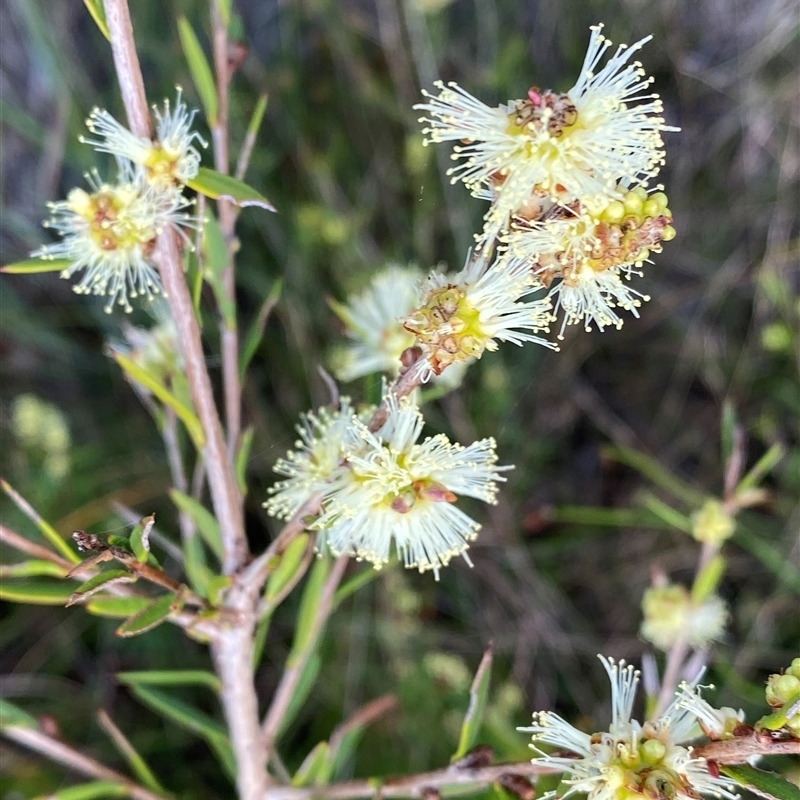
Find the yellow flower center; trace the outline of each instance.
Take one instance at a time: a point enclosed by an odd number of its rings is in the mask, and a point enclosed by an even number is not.
[[[465,292],[453,284],[434,289],[428,296],[426,303],[404,320],[405,329],[416,336],[416,343],[427,357],[433,372],[438,375],[449,365],[482,355],[491,339],[483,329],[478,311],[467,301]]]
[[[176,182],[175,173],[178,160],[176,156],[170,153],[159,143],[155,143],[152,147],[149,155],[144,164],[149,178],[154,181],[159,182]]]

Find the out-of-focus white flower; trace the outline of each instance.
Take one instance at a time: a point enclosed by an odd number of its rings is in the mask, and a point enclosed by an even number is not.
[[[481,356],[485,350],[495,351],[500,340],[520,345],[529,340],[548,347],[555,347],[535,333],[549,330],[550,303],[548,299],[522,300],[538,288],[529,268],[524,263],[515,266],[497,262],[489,266],[481,254],[469,259],[463,270],[456,275],[448,276],[434,270],[421,287],[419,305],[403,321],[405,328],[415,336],[415,345],[421,349],[424,359],[418,368],[422,370],[424,379],[442,373],[447,367]]]
[[[454,505],[460,494],[494,504],[502,467],[497,467],[494,439],[484,439],[466,447],[452,443],[442,433],[417,444],[423,425],[422,415],[410,398],[399,399],[390,394],[385,399],[389,416],[381,429],[373,434],[361,420],[354,420],[345,437],[342,449],[343,472],[337,472],[336,486],[327,493],[322,513],[313,526],[321,530],[332,553],[348,553],[371,562],[378,568],[388,562],[393,543],[405,566],[437,572],[455,556],[463,554],[481,526]]]
[[[71,438],[66,418],[58,407],[31,394],[22,394],[15,398],[12,404],[12,429],[20,444],[28,451],[38,451],[43,458],[42,464],[45,472],[58,481],[69,471]]]
[[[118,183],[103,183],[96,170],[86,176],[92,192],[77,188],[70,191],[66,200],[48,204],[52,217],[43,224],[61,234],[61,241],[41,248],[31,255],[45,259],[67,259],[72,262],[60,275],[67,279],[80,271],[84,273],[79,283],[72,288],[78,293],[108,296],[107,313],[116,302],[128,312],[132,310],[129,299],[144,296],[150,299],[161,292],[161,283],[157,272],[150,262],[158,235],[169,226],[178,229],[196,224],[185,210],[190,204],[177,189],[161,190],[147,184],[141,168],[133,168],[129,162],[120,161]]]
[[[310,412],[302,416],[301,424],[296,428],[301,438],[295,442],[295,449],[288,451],[286,457],[278,460],[273,470],[286,478],[270,488],[269,492],[271,496],[264,505],[269,515],[288,520],[315,493],[326,496],[341,487],[349,477],[348,469],[343,462],[343,444],[345,436],[357,418],[349,399],[345,397],[340,399],[339,409],[322,408],[316,413]]]
[[[406,349],[414,344],[415,337],[404,328],[401,320],[413,310],[418,299],[419,285],[425,278],[418,269],[392,265],[377,273],[364,291],[348,300],[347,305],[331,302],[332,308],[345,324],[351,343],[338,353],[338,364],[334,374],[341,380],[346,381],[377,372],[384,372],[396,376],[401,365],[400,356]]]
[[[154,105],[153,110],[157,122],[155,142],[135,135],[120,123],[106,110],[95,108],[85,123],[96,139],[82,137],[81,141],[93,146],[96,150],[129,160],[143,167],[148,180],[162,185],[183,184],[197,176],[201,158],[199,151],[193,146],[196,141],[205,148],[206,143],[198,133],[191,129],[197,110],[189,111],[181,99],[182,89],[178,87],[174,109],[168,99],[164,99],[163,110]]]
[[[618,186],[614,194],[594,201],[577,201],[566,207],[553,206],[543,218],[530,221],[516,219],[506,237],[506,258],[515,268],[526,263],[554,298],[555,312],[564,311],[559,339],[567,325],[582,322],[588,332],[593,324],[601,330],[610,324],[618,328],[624,324],[616,309],[624,309],[638,316],[637,309],[647,297],[629,286],[627,282],[633,274],[637,274],[651,252],[661,252],[661,242],[671,240],[675,234],[666,195],[659,191],[651,196],[641,187],[630,190]]]
[[[414,107],[428,114],[420,119],[428,126],[423,130],[430,142],[457,141],[453,157],[462,163],[450,170],[453,182],[462,180],[476,196],[492,199],[482,238],[490,242],[508,225],[511,215],[539,194],[560,203],[609,194],[619,181],[643,182],[657,173],[664,159],[662,132],[669,129],[660,115],[664,109],[658,95],[646,91],[654,79],[647,77],[640,63],[630,59],[651,37],[647,37],[629,47],[621,45],[602,67],[598,65],[611,44],[601,32],[602,26],[594,26],[579,80],[565,95],[532,87],[525,98],[492,109],[455,84],[437,83],[438,96],[424,92],[428,102]]]
[[[641,628],[641,636],[662,650],[667,652],[680,638],[696,649],[705,649],[714,641],[719,640],[723,634],[728,618],[728,612],[725,602],[716,595],[710,595],[699,603],[694,603],[689,592],[684,586],[677,584],[671,584],[664,586],[652,586],[645,591],[642,602],[642,607],[644,618]]]
[[[564,798],[577,794],[586,794],[589,800],[650,800],[669,796],[678,800],[696,800],[697,796],[705,794],[732,799],[737,797],[728,781],[709,772],[705,760],[694,756],[691,748],[683,744],[699,734],[697,705],[686,702],[685,689],[678,693],[672,704],[658,720],[641,723],[631,718],[639,677],[634,668],[600,656],[610,679],[612,692],[612,719],[608,730],[590,735],[577,729],[553,712],[540,712],[534,715],[532,727],[518,729],[532,734],[532,748],[538,755],[531,762],[563,772],[562,787],[543,794],[539,799]],[[553,746],[558,753],[552,755],[542,750],[541,745]],[[559,751],[575,754],[571,758]]]

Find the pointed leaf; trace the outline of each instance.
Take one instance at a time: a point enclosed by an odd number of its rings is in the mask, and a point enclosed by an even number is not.
[[[294,719],[299,712],[312,690],[321,670],[322,662],[320,655],[315,651],[310,656],[307,661],[280,725],[278,733],[282,734]]]
[[[238,451],[236,455],[235,471],[238,487],[243,497],[247,495],[246,472],[248,463],[254,437],[255,428],[251,425],[246,428],[242,433]]]
[[[785,454],[785,449],[782,444],[776,443],[768,449],[742,479],[736,488],[735,493],[738,495],[756,487],[767,474],[778,464]]]
[[[692,601],[699,606],[705,599],[715,591],[720,581],[725,569],[725,559],[717,553],[706,565],[703,569],[696,577],[691,590]]]
[[[138,700],[157,713],[183,728],[203,738],[212,748],[219,759],[230,775],[235,775],[235,761],[232,749],[224,727],[215,719],[186,703],[158,690],[138,685],[131,687],[131,691]]]
[[[221,687],[220,680],[214,673],[203,670],[150,670],[148,671],[129,671],[116,673],[118,681],[129,686],[154,685],[200,685],[205,686],[218,693]]]
[[[102,596],[93,597],[85,606],[88,612],[97,616],[109,618],[127,618],[139,613],[150,604],[151,600],[147,597],[135,596],[128,597]]]
[[[62,789],[45,797],[38,798],[38,800],[104,800],[108,798],[129,797],[129,788],[124,785],[110,781],[101,780],[81,784]]]
[[[5,578],[38,577],[42,576],[62,578],[66,576],[68,570],[61,566],[50,561],[33,559],[13,564],[6,564],[0,565],[0,578],[5,579]]]
[[[788,782],[778,774],[764,771],[747,765],[719,765],[720,772],[733,780],[738,784],[757,795],[768,800],[800,800],[800,787]]]
[[[103,35],[110,42],[110,33],[106,22],[105,11],[102,0],[84,0],[84,4]]]
[[[14,726],[30,728],[34,729],[38,728],[38,721],[34,717],[7,700],[0,698],[0,729],[10,726]]]
[[[295,575],[303,559],[309,542],[309,533],[300,533],[288,546],[280,558],[280,562],[269,578],[264,598],[269,602],[276,598]]]
[[[196,177],[186,183],[190,188],[212,199],[227,199],[241,207],[257,206],[273,212],[277,211],[266,198],[247,184],[232,177],[207,168],[201,167]]]
[[[217,93],[213,75],[207,59],[190,23],[183,15],[178,17],[178,28],[181,45],[188,64],[191,76],[201,100],[209,127],[213,128],[217,125],[218,105]]]
[[[655,496],[648,492],[642,492],[642,500],[646,508],[659,518],[677,529],[690,534],[692,533],[692,523],[690,519]]]
[[[726,399],[723,404],[721,419],[721,461],[723,465],[727,465],[733,452],[736,430],[738,424],[736,411],[734,406],[730,399]]]
[[[489,691],[493,653],[492,645],[490,644],[483,656],[473,681],[470,691],[470,702],[462,726],[458,747],[451,761],[455,761],[461,758],[476,744],[482,723]]]
[[[69,259],[54,259],[32,258],[0,267],[0,272],[10,274],[29,274],[51,272],[60,272],[68,268],[74,261]]]
[[[195,523],[204,540],[221,563],[223,557],[223,550],[221,534],[219,525],[213,515],[197,500],[173,488],[169,492],[170,497],[176,506],[190,516]]]
[[[130,545],[133,552],[137,559],[141,563],[147,563],[150,551],[149,536],[155,523],[155,515],[150,515],[141,520],[134,528],[130,537]]]
[[[227,328],[232,331],[236,326],[236,311],[234,302],[228,294],[225,283],[224,276],[230,260],[230,255],[227,243],[217,220],[211,211],[207,208],[202,233],[202,241],[204,260],[204,277],[212,287],[220,313]]]
[[[261,342],[267,322],[272,311],[279,300],[283,287],[283,281],[279,278],[273,285],[267,297],[264,301],[246,336],[240,353],[239,368],[240,377],[244,377],[247,369]]]
[[[183,547],[184,561],[184,570],[193,590],[202,597],[207,598],[209,582],[213,574],[207,565],[205,550],[200,535],[196,534],[184,541]]]
[[[175,594],[171,592],[163,595],[119,626],[115,632],[119,637],[129,637],[139,635],[146,632],[163,623],[168,617],[171,612],[181,610],[184,601]]]
[[[87,599],[94,594],[111,586],[126,583],[132,583],[137,580],[137,576],[126,570],[122,569],[111,569],[99,573],[81,584],[70,597],[66,605],[70,606]]]
[[[338,589],[334,595],[332,606],[334,610],[346,599],[357,591],[363,586],[375,580],[377,576],[390,567],[387,567],[380,571],[370,567],[363,569]]]
[[[198,449],[203,447],[205,443],[205,438],[201,423],[193,411],[182,403],[160,382],[133,361],[121,353],[111,350],[112,356],[130,379],[147,389],[163,403],[173,409],[178,417],[186,427]]]
[[[325,779],[323,775],[327,768],[328,742],[322,741],[317,744],[308,754],[301,764],[291,781],[292,787],[299,787],[315,785],[321,785],[325,783]]]
[[[64,606],[72,595],[72,587],[62,581],[55,582],[11,579],[0,582],[0,600],[30,604],[53,605]]]
[[[286,663],[290,666],[304,649],[312,628],[320,595],[331,568],[330,557],[324,556],[317,559],[310,571],[303,593],[297,617],[294,642],[289,656]]]

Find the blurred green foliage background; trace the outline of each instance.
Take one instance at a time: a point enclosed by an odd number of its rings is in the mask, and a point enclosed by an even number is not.
[[[727,640],[714,648],[710,673],[722,704],[760,709],[762,680],[797,656],[800,505],[800,323],[798,251],[798,35],[796,5],[789,0],[279,0],[235,0],[240,17],[232,31],[250,51],[233,81],[231,128],[235,154],[259,94],[269,92],[269,106],[246,179],[276,204],[277,216],[251,208],[240,215],[237,277],[242,323],[245,327],[278,277],[285,287],[246,382],[244,419],[256,429],[249,470],[248,533],[254,550],[263,549],[276,528],[261,509],[274,461],[292,445],[298,413],[329,399],[316,365],[325,363],[342,330],[325,298],[345,299],[387,261],[461,266],[484,206],[445,178],[449,150],[423,147],[413,104],[436,77],[456,81],[489,104],[522,96],[530,84],[567,90],[579,72],[591,23],[603,22],[614,43],[654,35],[641,57],[664,99],[667,122],[683,129],[666,137],[667,165],[662,175],[679,234],[636,285],[653,298],[621,331],[569,330],[559,354],[531,345],[488,354],[470,370],[461,388],[426,407],[429,426],[464,442],[494,434],[502,462],[515,465],[497,507],[473,509],[485,526],[471,552],[473,570],[457,559],[436,584],[431,576],[391,569],[350,598],[329,625],[320,680],[279,749],[290,770],[344,717],[379,694],[397,692],[400,707],[373,726],[345,776],[414,771],[444,765],[454,750],[471,678],[488,641],[496,643],[492,710],[483,734],[502,758],[526,758],[526,740],[512,731],[536,708],[556,708],[573,718],[607,720],[607,687],[596,652],[640,661],[639,604],[654,564],[687,583],[697,560],[697,543],[642,511],[642,491],[658,491],[640,474],[608,457],[607,444],[643,451],[702,492],[720,496],[723,483],[719,420],[727,400],[746,432],[748,466],[775,442],[787,453],[767,481],[769,501],[741,517],[721,591],[733,610]],[[155,426],[103,348],[127,323],[148,324],[146,313],[105,315],[101,301],[76,295],[53,275],[4,276],[0,282],[2,474],[65,536],[76,528],[105,532],[125,525],[113,503],[156,515],[162,533],[178,538],[165,458]],[[138,705],[113,676],[117,670],[208,667],[207,651],[167,625],[134,641],[114,638],[115,622],[91,617],[79,608],[5,605],[0,633],[2,693],[33,713],[49,715],[66,739],[115,765],[120,763],[93,717],[100,707],[110,712],[170,788],[192,798],[230,797],[230,787],[204,743]],[[77,142],[87,113],[98,104],[123,119],[108,46],[79,0],[5,0],[0,8],[0,87],[2,91],[2,263],[18,260],[44,241],[45,201],[62,197],[97,160],[93,151]],[[178,41],[176,16],[185,13],[208,46],[207,5],[195,0],[138,1],[131,8],[150,100],[172,95],[180,82],[190,103],[198,103]],[[70,781],[63,770],[1,742],[4,800],[30,797]],[[288,650],[297,600],[290,597],[273,624],[257,682],[265,700],[276,684]],[[55,404],[67,426],[70,446],[42,422],[26,437],[13,401],[26,393]],[[205,296],[208,366],[219,377],[213,299]],[[33,526],[3,497],[5,523],[34,538]],[[198,688],[180,695],[218,716],[212,696]],[[375,394],[375,382],[359,381],[343,389],[358,401]],[[597,508],[635,510],[616,517]]]

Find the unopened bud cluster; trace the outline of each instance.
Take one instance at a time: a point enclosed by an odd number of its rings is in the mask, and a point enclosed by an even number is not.
[[[766,689],[766,699],[771,708],[778,710],[790,705],[785,724],[786,729],[795,737],[800,738],[800,657],[793,659],[791,664],[783,673],[770,675]]]

